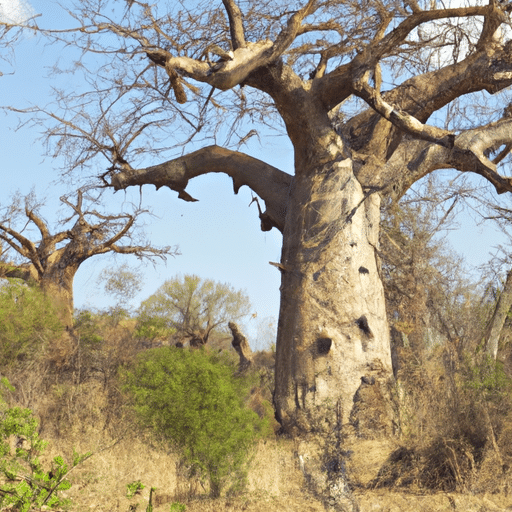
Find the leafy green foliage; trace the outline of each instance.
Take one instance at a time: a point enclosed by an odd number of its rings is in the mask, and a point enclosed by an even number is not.
[[[126,496],[131,499],[132,498],[142,490],[145,488],[145,485],[139,480],[131,483],[127,484],[127,492]]]
[[[149,427],[175,445],[194,473],[209,479],[211,495],[217,497],[229,481],[232,489],[244,483],[246,466],[253,443],[265,426],[265,422],[247,407],[244,400],[248,394],[248,384],[246,380],[235,376],[235,366],[220,354],[210,354],[204,350],[189,350],[163,347],[141,353],[134,368],[124,374],[125,387],[133,395],[133,406],[143,425]]]
[[[96,281],[103,287],[104,292],[115,299],[116,304],[109,308],[109,313],[113,320],[117,322],[125,318],[130,316],[130,311],[129,302],[141,291],[143,282],[143,276],[141,272],[132,268],[125,263],[119,267],[114,267],[103,269]]]
[[[63,328],[51,303],[43,294],[38,287],[30,287],[18,280],[9,280],[9,284],[0,287],[0,338],[0,359],[5,365],[26,357],[62,332]]]
[[[82,309],[75,313],[74,327],[75,331],[80,338],[81,342],[91,346],[97,345],[103,341],[103,337],[99,333],[99,315],[90,310]]]
[[[478,392],[482,400],[486,400],[494,402],[499,401],[505,398],[510,399],[512,388],[512,380],[506,373],[502,362],[487,355],[484,359],[476,364],[467,359],[463,368],[464,372],[464,384],[466,388]]]
[[[250,313],[250,300],[243,291],[236,291],[229,285],[216,282],[208,279],[204,280],[194,275],[185,275],[184,277],[167,280],[155,293],[142,303],[139,310],[137,334],[142,337],[153,338],[159,336],[169,336],[176,334],[184,336],[199,332],[209,332],[215,329],[225,329],[228,321],[237,321]]]
[[[11,510],[26,512],[35,507],[58,507],[63,505],[67,502],[59,496],[59,492],[69,489],[72,485],[65,478],[69,471],[89,457],[90,453],[82,455],[74,453],[71,469],[60,455],[55,457],[50,470],[44,468],[39,460],[39,456],[43,451],[47,443],[39,438],[38,431],[38,423],[31,410],[18,407],[9,407],[4,399],[0,396],[0,507],[11,507]],[[13,454],[9,441],[13,437],[16,441],[16,446]],[[13,390],[7,381],[3,380],[3,385]]]
[[[170,507],[170,512],[185,512],[186,508],[186,505],[182,503],[178,502],[173,502]]]
[[[165,337],[169,337],[177,333],[175,328],[169,326],[168,322],[165,318],[149,316],[146,312],[142,312],[139,316],[135,332],[135,334],[138,338],[151,339]]]

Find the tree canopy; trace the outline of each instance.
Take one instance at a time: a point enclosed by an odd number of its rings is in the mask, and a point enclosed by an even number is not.
[[[212,334],[219,332],[229,333],[227,322],[241,320],[250,313],[250,302],[248,297],[243,291],[235,290],[228,284],[219,283],[209,279],[203,279],[195,275],[186,275],[168,280],[160,286],[158,290],[141,304],[139,311],[138,332],[149,337],[159,336],[172,336],[181,342],[188,340],[192,346],[205,345]]]
[[[479,173],[492,182],[498,191],[510,190],[510,183],[496,172],[496,165],[509,153],[501,151],[490,161],[484,150],[508,144],[509,119],[475,131],[481,124],[507,115],[503,108],[509,102],[507,88],[511,82],[507,25],[511,6],[496,4],[444,8],[442,4],[389,2],[309,1],[300,6],[286,1],[239,3],[229,0],[216,7],[201,1],[190,4],[163,2],[153,5],[134,0],[127,9],[110,0],[81,2],[79,9],[70,11],[80,28],[50,33],[50,37],[70,42],[85,51],[83,68],[91,87],[85,94],[58,96],[61,108],[46,112],[56,124],[46,135],[58,142],[57,152],[69,155],[71,168],[89,164],[99,155],[114,166],[105,176],[137,165],[144,154],[153,154],[205,137],[237,148],[255,134],[256,125],[287,131],[296,148],[309,146],[303,143],[308,131],[299,128],[302,117],[284,115],[284,104],[305,95],[313,96],[356,152],[366,181],[400,196],[417,178],[436,168],[450,167]],[[236,189],[250,179],[249,187],[261,189],[251,169],[231,169],[229,165],[224,171],[233,176]],[[184,191],[186,181],[196,175],[202,162],[196,159],[185,173],[171,181],[184,200],[191,200]],[[204,149],[203,156],[248,165],[251,161],[234,154]],[[288,178],[269,169],[267,178],[286,189]],[[407,178],[398,179],[397,159],[406,164],[414,161]],[[87,56],[105,55],[94,74]],[[91,100],[100,109],[92,118],[86,104]],[[284,74],[271,76],[276,62],[282,62]],[[439,110],[446,121],[426,123]],[[384,164],[384,170],[372,180],[369,171]],[[458,99],[472,93],[475,99],[462,102]],[[269,209],[271,201],[268,190],[263,195]],[[479,94],[484,91],[498,97],[494,100]],[[376,158],[370,166],[367,160],[370,155]],[[387,163],[394,153],[395,165]],[[155,185],[169,185],[169,179]]]

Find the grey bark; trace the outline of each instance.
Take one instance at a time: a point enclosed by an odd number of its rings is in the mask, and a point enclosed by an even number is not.
[[[512,269],[507,274],[506,280],[497,302],[492,316],[490,320],[486,331],[485,340],[486,353],[491,357],[496,360],[497,358],[499,341],[504,324],[512,306]]]

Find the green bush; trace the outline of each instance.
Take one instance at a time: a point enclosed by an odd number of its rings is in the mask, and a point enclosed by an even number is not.
[[[0,339],[0,361],[5,365],[26,358],[62,332],[63,328],[51,303],[37,287],[30,287],[17,280],[10,280],[9,285],[5,285],[0,288]]]
[[[192,350],[162,347],[141,353],[133,369],[124,373],[124,381],[133,398],[133,406],[143,425],[149,427],[175,445],[194,473],[209,480],[211,496],[217,497],[229,482],[233,491],[244,483],[246,469],[251,449],[256,439],[264,429],[264,421],[245,404],[249,386],[247,380],[235,376],[235,366],[220,354],[210,354],[204,350]]]
[[[155,317],[151,317],[144,314],[139,315],[139,316],[134,335],[139,338],[152,340],[158,338],[169,337],[176,333],[176,329],[168,326],[166,320],[163,318]]]
[[[38,423],[32,412],[28,409],[17,407],[9,407],[0,394],[0,508],[7,507],[14,511],[26,512],[36,507],[60,507],[68,502],[59,496],[59,492],[69,489],[72,485],[65,478],[71,469],[85,460],[90,457],[90,453],[82,455],[74,454],[71,468],[65,462],[61,456],[56,456],[50,469],[44,468],[39,459],[47,443],[39,438],[38,432]],[[12,391],[13,389],[6,379],[2,379],[1,384]],[[16,440],[16,448],[12,450],[9,442],[12,437]]]
[[[512,389],[512,379],[506,374],[503,363],[498,360],[494,360],[491,356],[486,356],[480,361],[474,364],[470,359],[466,359],[463,369],[464,384],[466,389],[475,391],[479,394],[482,400],[493,402],[501,401],[505,399],[509,400]]]
[[[127,495],[126,493],[127,498],[133,498],[135,495],[140,493],[145,487],[145,485],[139,480],[131,483],[127,484]]]
[[[103,337],[99,334],[100,328],[100,319],[99,314],[87,309],[82,309],[76,312],[75,311],[74,326],[74,330],[80,338],[81,342],[93,346],[98,345],[103,341]]]

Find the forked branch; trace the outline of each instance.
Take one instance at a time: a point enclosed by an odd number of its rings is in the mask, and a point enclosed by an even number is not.
[[[434,170],[441,169],[456,169],[462,172],[472,172],[483,177],[495,187],[497,193],[512,192],[512,177],[502,176],[497,170],[497,166],[486,156],[490,151],[512,143],[512,117],[475,129],[466,131],[459,135],[455,136],[452,148],[430,143],[424,140],[412,140],[407,137],[402,141],[388,162],[379,169],[368,167],[363,169],[358,177],[367,187],[378,183],[386,187],[391,196],[398,200],[409,188],[412,184]],[[401,170],[407,169],[406,174]]]

